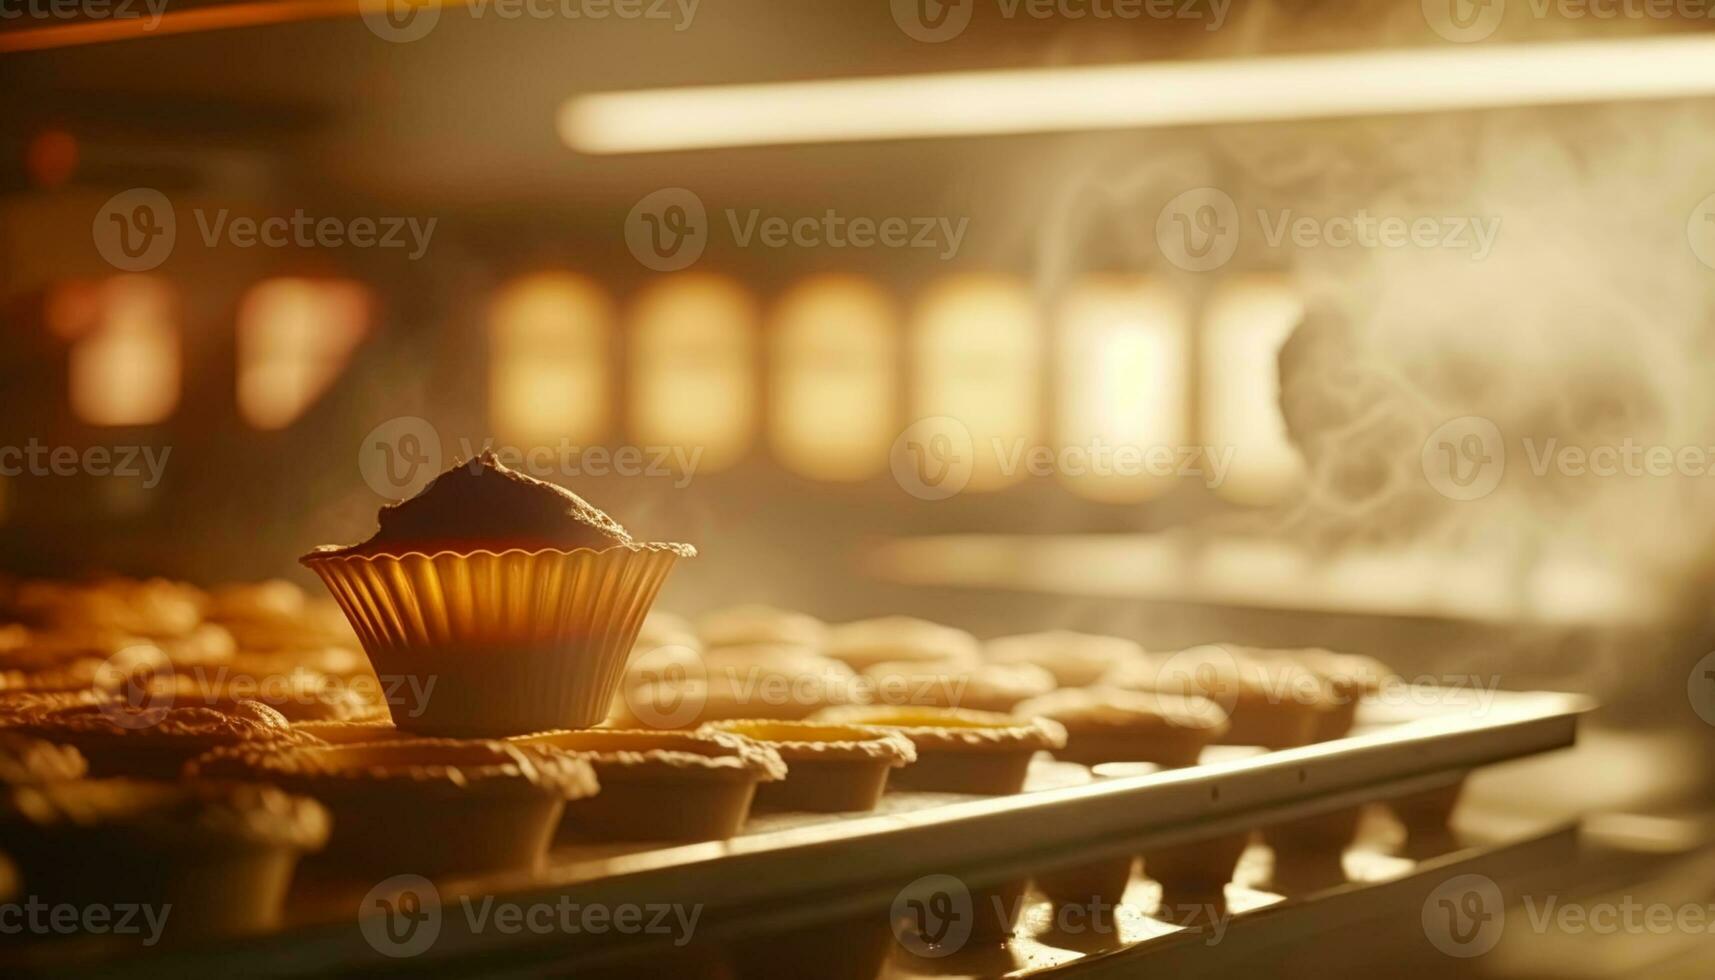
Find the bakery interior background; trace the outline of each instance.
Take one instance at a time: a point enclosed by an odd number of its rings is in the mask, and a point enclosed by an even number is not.
[[[1701,691],[1715,510],[1709,307],[1715,280],[1715,35],[1695,5],[1386,3],[820,4],[709,0],[589,17],[589,5],[447,6],[410,20],[283,2],[187,4],[147,31],[117,19],[0,26],[0,269],[6,446],[76,449],[76,474],[14,454],[0,490],[6,572],[170,574],[204,582],[289,575],[309,544],[364,537],[380,497],[485,444],[537,452],[532,469],[587,494],[644,537],[695,542],[704,556],[675,575],[662,605],[687,612],[761,599],[839,619],[902,610],[996,634],[1050,625],[1130,635],[1164,649],[1207,640],[1338,646],[1385,655],[1404,674],[1501,674],[1507,687],[1590,691],[1609,705],[1593,749],[1648,763],[1615,767],[1591,793],[1680,802],[1702,792],[1715,691]],[[1104,446],[1153,450],[1124,474],[1087,472]],[[92,472],[90,448],[137,453],[131,475]],[[269,239],[245,222],[304,216]],[[562,447],[632,448],[602,462]]]

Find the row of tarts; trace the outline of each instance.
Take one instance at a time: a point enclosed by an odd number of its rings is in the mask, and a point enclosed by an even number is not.
[[[730,838],[756,809],[855,813],[876,808],[886,788],[991,795],[1021,792],[1033,759],[1049,752],[1062,763],[1191,766],[1211,743],[1285,748],[1343,736],[1351,729],[1359,700],[1391,679],[1372,659],[1317,651],[1263,651],[1222,645],[1154,655],[1125,639],[1056,632],[981,641],[955,628],[897,616],[832,626],[804,614],[755,605],[726,609],[692,622],[661,612],[649,616],[603,727],[476,740],[410,736],[413,698],[434,697],[430,684],[402,693],[373,673],[340,609],[283,581],[202,590],[178,582],[116,580],[85,584],[0,582],[0,846],[21,879],[0,883],[49,904],[171,904],[173,937],[263,930],[277,925],[295,871],[377,881],[395,874],[452,875],[535,868],[553,843],[691,841]],[[1146,853],[1146,872],[1179,890],[1220,890],[1247,842],[1242,835]],[[1041,891],[1062,901],[1116,900],[1131,872],[1130,858],[1037,877]],[[1353,828],[1342,817],[1287,828],[1276,844],[1339,846]]]

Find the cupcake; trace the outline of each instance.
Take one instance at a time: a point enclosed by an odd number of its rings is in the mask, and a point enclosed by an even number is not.
[[[421,739],[336,745],[235,747],[207,754],[193,762],[186,773],[196,777],[264,782],[320,801],[333,817],[333,830],[323,860],[342,869],[361,868],[379,874],[406,873],[432,875],[535,868],[544,855],[566,802],[595,795],[599,786],[589,765],[553,748],[519,746],[503,742]]]
[[[254,701],[238,701],[227,710],[205,707],[150,707],[139,710],[122,701],[98,697],[68,704],[43,703],[21,711],[9,721],[12,732],[75,748],[87,759],[90,774],[97,777],[126,776],[160,779],[175,779],[188,762],[207,751],[226,746],[296,744],[310,744],[314,737],[293,730],[284,717],[268,706]]]
[[[756,799],[758,808],[820,812],[868,811],[877,807],[891,770],[916,761],[916,747],[900,733],[857,726],[754,719],[716,722],[705,727],[706,731],[738,736],[767,745],[778,753],[788,768],[784,779],[760,784]]]
[[[593,730],[542,733],[508,740],[516,745],[552,747],[590,762],[603,788],[600,794],[568,804],[559,836],[565,840],[586,842],[675,840],[680,841],[722,840],[735,836],[748,816],[759,784],[777,781],[787,776],[787,766],[773,749],[748,740],[714,734],[625,730]]]
[[[892,775],[893,785],[919,790],[987,795],[1004,795],[1022,791],[1031,759],[1039,750],[1061,748],[1065,743],[1065,731],[1054,721],[959,709],[911,707],[853,707],[827,709],[814,717],[819,721],[862,725],[894,730],[906,736],[917,749],[917,761]]]
[[[816,648],[822,646],[827,634],[827,626],[815,617],[762,604],[746,604],[727,608],[705,615],[698,620],[697,633],[706,647],[766,644],[792,645]]]
[[[985,660],[999,664],[1029,664],[1048,670],[1060,687],[1084,687],[1094,685],[1104,676],[1126,663],[1141,658],[1144,652],[1140,645],[1127,639],[1065,631],[1048,631],[993,639],[983,645],[982,653]]]
[[[891,616],[847,623],[829,628],[824,653],[860,671],[876,664],[889,662],[977,662],[979,645],[974,636],[962,630],[911,617]]]
[[[159,929],[154,938],[246,933],[276,928],[298,858],[321,847],[328,835],[327,813],[312,801],[267,786],[93,780],[0,789],[0,848],[15,859],[31,897],[48,905],[99,908],[133,905],[167,915],[138,925]]]
[[[1024,702],[1015,709],[1020,716],[1049,718],[1063,726],[1067,734],[1066,746],[1054,752],[1058,759],[1090,766],[1115,762],[1148,762],[1170,768],[1195,765],[1203,748],[1220,738],[1228,730],[1227,714],[1217,704],[1203,697],[1133,692],[1114,689],[1064,689]]]
[[[407,731],[451,735],[493,735],[593,726],[604,719],[645,616],[676,560],[696,553],[687,545],[639,543],[609,516],[564,488],[514,472],[486,452],[476,460],[455,465],[410,499],[382,508],[377,533],[358,546],[320,548],[302,560],[322,578],[351,621],[378,675],[436,684],[414,717],[394,706],[394,722]]]
[[[864,675],[873,685],[872,700],[879,704],[969,708],[974,710],[1007,713],[1021,702],[1047,693],[1055,688],[1055,677],[1043,668],[1027,663],[1005,664],[950,662],[885,662],[865,668]]]

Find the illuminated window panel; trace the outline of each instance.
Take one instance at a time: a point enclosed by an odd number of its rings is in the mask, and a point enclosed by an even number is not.
[[[946,417],[968,432],[974,456],[967,490],[996,490],[1022,480],[1029,472],[1022,462],[1042,437],[1042,407],[1039,386],[1042,334],[1038,313],[1028,287],[1017,281],[995,277],[966,276],[944,281],[925,294],[916,315],[912,348],[914,357],[913,412],[917,418]],[[962,431],[954,444],[963,444]]]
[[[1278,501],[1303,480],[1302,458],[1289,441],[1279,402],[1278,352],[1303,316],[1303,301],[1286,280],[1274,277],[1253,277],[1230,283],[1213,295],[1202,330],[1202,420],[1205,443],[1231,449],[1230,472],[1215,491],[1225,499],[1244,505],[1261,506]]]
[[[811,478],[833,481],[854,481],[871,477],[886,468],[889,448],[899,429],[894,409],[897,383],[897,322],[892,301],[876,284],[858,278],[830,276],[804,282],[781,299],[774,319],[770,432],[773,450],[788,468]]]
[[[507,444],[523,447],[553,446],[561,440],[580,446],[603,442],[610,428],[611,400],[609,364],[614,323],[614,308],[606,292],[590,279],[563,273],[546,273],[514,281],[503,288],[490,308],[490,416],[498,437]]]
[[[96,426],[125,426],[158,424],[172,415],[179,401],[181,385],[181,352],[176,300],[169,285],[148,276],[122,276],[107,280],[101,287],[96,321],[72,346],[69,353],[69,391],[72,413],[81,421]]]
[[[301,417],[337,380],[369,328],[370,301],[367,289],[356,281],[331,279],[278,278],[263,281],[250,289],[239,306],[236,341],[238,408],[246,423],[259,430],[282,430]]]
[[[1079,496],[1109,502],[1136,502],[1161,494],[1175,485],[1188,441],[1187,408],[1188,361],[1186,308],[1180,296],[1166,284],[1137,278],[1101,277],[1075,284],[1060,307],[1056,442],[1067,460],[1059,476]]]
[[[629,405],[630,432],[637,444],[646,447],[682,447],[695,458],[694,467],[698,473],[718,471],[736,463],[750,447],[757,421],[756,312],[751,298],[740,285],[723,278],[698,273],[667,277],[647,291],[634,309],[631,331]]]

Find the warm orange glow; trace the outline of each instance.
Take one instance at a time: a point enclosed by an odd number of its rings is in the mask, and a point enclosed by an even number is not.
[[[172,291],[163,281],[145,276],[120,276],[107,281],[101,288],[98,323],[72,346],[69,357],[70,404],[76,417],[89,424],[104,426],[148,425],[166,420],[176,408],[180,391],[181,356],[176,304]]]
[[[705,274],[689,273],[664,278],[641,297],[633,314],[629,407],[631,436],[641,447],[683,447],[696,461],[692,464],[699,473],[722,469],[736,463],[750,447],[756,423],[756,312],[752,299],[742,287],[728,279]]]
[[[1139,501],[1172,488],[1187,439],[1186,408],[1186,310],[1179,296],[1164,284],[1138,278],[1101,277],[1075,285],[1062,307],[1056,442],[1064,450],[1081,450],[1091,464],[1085,472],[1062,471],[1062,479],[1079,495],[1111,502]],[[1114,452],[1103,465],[1102,450]]]
[[[1039,318],[1028,287],[1016,281],[997,277],[968,276],[947,280],[934,287],[923,299],[915,317],[913,344],[915,373],[911,411],[916,418],[949,417],[968,430],[975,455],[968,490],[994,490],[1022,480],[1028,471],[1016,463],[1037,446],[1042,434],[1042,408],[1039,387],[1042,339]]]
[[[262,430],[283,430],[310,408],[337,380],[369,326],[370,300],[365,286],[348,280],[279,278],[261,282],[247,293],[239,308],[237,327],[237,390],[239,411],[249,425]]]
[[[1279,402],[1278,352],[1303,315],[1303,301],[1285,280],[1274,277],[1255,277],[1230,283],[1212,297],[1202,335],[1202,419],[1206,444],[1231,451],[1230,472],[1216,490],[1225,499],[1248,505],[1262,505],[1277,501],[1303,478],[1302,458],[1288,440]]]
[[[826,276],[802,283],[781,299],[773,328],[773,369],[770,428],[773,449],[786,466],[809,477],[827,480],[858,480],[872,476],[886,467],[889,448],[897,432],[897,332],[895,307],[884,292],[870,281],[850,277]]]
[[[603,442],[610,427],[609,363],[615,313],[607,293],[592,280],[566,273],[546,273],[527,277],[505,285],[490,309],[490,415],[498,437],[506,443],[523,447],[550,446],[563,439],[580,446]]]
[[[62,129],[50,128],[38,132],[30,140],[25,151],[25,165],[27,174],[34,185],[41,188],[56,188],[65,184],[76,171],[80,157],[79,144],[72,134]]]

